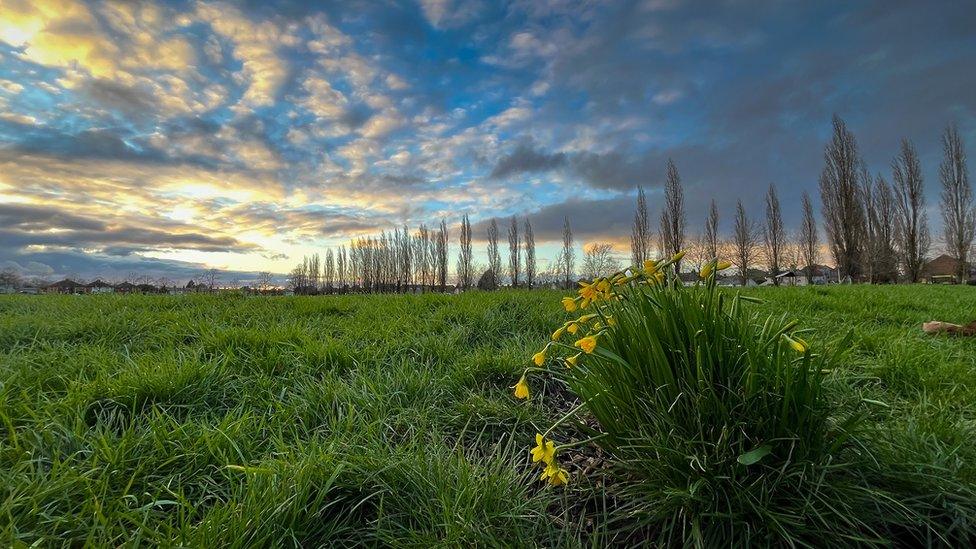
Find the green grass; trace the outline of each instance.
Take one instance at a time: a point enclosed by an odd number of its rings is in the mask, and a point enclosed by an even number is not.
[[[568,490],[543,488],[527,456],[534,434],[560,416],[551,399],[516,402],[509,391],[529,359],[565,317],[555,292],[503,292],[459,295],[248,298],[233,296],[0,296],[0,544],[55,545],[315,546],[322,543],[409,546],[577,546],[635,542],[635,534],[612,520],[625,505],[598,474],[574,475]],[[905,482],[904,490],[944,494],[937,503],[945,514],[957,513],[957,531],[973,532],[976,527],[955,498],[976,481],[976,339],[924,336],[919,323],[934,319],[964,323],[976,319],[976,287],[895,286],[757,289],[746,292],[766,300],[755,311],[789,315],[815,331],[805,338],[813,345],[826,344],[854,329],[853,347],[827,381],[828,398],[843,410],[863,409],[878,454],[893,465],[888,482]]]

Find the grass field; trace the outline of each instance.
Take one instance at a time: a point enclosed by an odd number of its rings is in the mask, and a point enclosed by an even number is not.
[[[248,298],[236,296],[0,296],[0,544],[78,545],[311,546],[323,543],[410,546],[572,546],[635,542],[633,535],[615,521],[613,480],[597,470],[582,476],[580,464],[566,489],[542,487],[529,463],[527,447],[560,411],[513,399],[510,389],[531,356],[565,317],[556,292],[503,291],[457,295]],[[965,323],[976,319],[976,288],[919,286],[752,289],[748,293],[766,300],[755,311],[786,315],[815,330],[807,341],[824,346],[854,329],[854,342],[841,367],[828,377],[829,397],[844,410],[859,409],[893,461],[931,472],[951,515],[953,487],[976,483],[976,340],[922,335],[920,322],[934,319]]]

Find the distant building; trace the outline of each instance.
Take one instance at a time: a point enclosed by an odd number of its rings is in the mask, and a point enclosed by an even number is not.
[[[96,280],[86,285],[88,289],[89,293],[95,294],[114,293],[115,289],[113,286],[105,282],[100,279],[96,279]]]
[[[69,279],[65,279],[46,286],[43,290],[47,293],[66,294],[82,294],[89,293],[90,289],[85,285]]]
[[[957,283],[957,276],[959,261],[946,254],[943,254],[927,262],[922,269],[922,281],[931,284],[953,284]],[[972,264],[966,270],[966,274],[964,283],[974,279],[974,274]]]
[[[779,285],[789,286],[793,286],[797,285],[797,280],[800,275],[793,269],[783,271],[776,275],[775,279],[777,279]]]
[[[12,294],[16,292],[16,288],[11,284],[3,283],[5,284],[0,284],[0,294]]]
[[[797,268],[795,281],[796,285],[821,285],[838,282],[836,270],[826,265],[813,264],[812,267],[812,277],[808,277],[807,273],[808,271],[807,267]]]
[[[130,282],[126,281],[118,284],[114,286],[115,292],[125,294],[131,293],[135,293],[137,289],[136,285]]]

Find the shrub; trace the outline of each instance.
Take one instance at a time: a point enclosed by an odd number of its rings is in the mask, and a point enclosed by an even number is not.
[[[596,423],[587,442],[596,442],[610,457],[622,505],[613,515],[649,532],[657,544],[685,543],[699,546],[767,544],[877,544],[909,540],[919,543],[949,542],[941,536],[939,522],[972,513],[972,505],[953,508],[945,520],[938,515],[939,493],[910,503],[925,482],[920,473],[913,481],[899,480],[852,434],[858,422],[854,413],[843,416],[825,397],[824,377],[838,360],[838,353],[811,351],[793,322],[783,317],[760,318],[747,312],[746,297],[721,293],[715,286],[715,272],[728,266],[712,262],[703,269],[703,280],[686,288],[673,270],[680,255],[669,261],[655,262],[582,285],[578,297],[562,299],[567,311],[586,313],[557,329],[547,347],[535,355],[526,375],[544,367],[550,354],[568,351],[554,361],[567,366],[553,371],[583,403],[537,439],[532,459],[544,465],[542,479],[558,486],[571,480],[560,464],[559,454],[578,444],[558,446],[549,434],[558,424],[583,411]],[[529,387],[525,374],[515,387],[517,398],[529,398]],[[901,494],[896,484],[913,486],[914,493]],[[568,333],[576,339],[572,346],[562,341]],[[836,348],[848,348],[850,336]]]

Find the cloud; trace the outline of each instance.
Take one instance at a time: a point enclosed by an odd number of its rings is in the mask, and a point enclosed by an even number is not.
[[[568,216],[576,245],[598,241],[617,241],[628,237],[634,209],[634,197],[624,196],[619,198],[588,200],[574,200],[546,205],[536,210],[523,212],[526,217],[531,221],[535,238],[538,244],[546,243],[561,242],[563,231],[564,221]],[[490,220],[483,220],[473,225],[474,235],[484,235]]]
[[[201,20],[207,22],[216,33],[233,44],[233,56],[243,64],[243,76],[248,79],[249,84],[240,100],[243,104],[253,107],[272,105],[287,76],[288,68],[286,60],[277,54],[278,47],[288,40],[287,36],[275,23],[268,21],[257,23],[251,21],[239,10],[231,5],[223,3],[197,3],[196,16]]]
[[[124,246],[134,252],[164,248],[171,249],[192,248],[196,250],[224,252],[233,249],[239,251],[255,250],[255,246],[243,243],[232,237],[204,234],[194,231],[191,227],[172,224],[165,228],[150,228],[117,223],[114,219],[103,221],[63,212],[59,209],[42,206],[15,204],[0,204],[0,244],[11,249],[30,247],[50,247],[80,249],[117,249]]]
[[[490,173],[490,177],[500,179],[515,175],[537,172],[544,172],[560,168],[566,165],[567,156],[563,153],[549,153],[539,150],[531,142],[520,142],[513,151],[504,156],[500,157]]]

